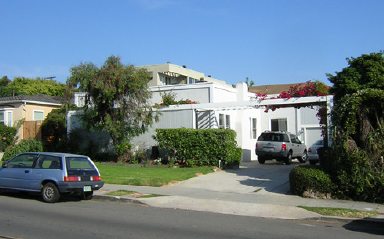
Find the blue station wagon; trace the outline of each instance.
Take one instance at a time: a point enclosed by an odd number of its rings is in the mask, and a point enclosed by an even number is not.
[[[0,169],[0,189],[8,189],[22,191],[37,192],[41,193],[42,198],[45,202],[52,203],[57,202],[62,194],[71,194],[79,196],[83,199],[89,200],[92,199],[93,191],[100,189],[104,184],[101,179],[98,169],[89,157],[81,155],[58,153],[31,152],[29,153],[22,153],[3,163]]]

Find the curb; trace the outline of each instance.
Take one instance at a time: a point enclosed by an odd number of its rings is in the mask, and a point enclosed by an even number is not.
[[[327,216],[323,216],[319,215],[319,217],[311,217],[303,219],[303,218],[292,219],[280,218],[276,217],[275,219],[290,220],[300,220],[317,221],[321,221],[333,223],[342,223],[347,224],[356,223],[361,225],[368,224],[371,226],[383,227],[384,223],[384,217],[383,219],[375,218],[362,218],[364,219],[356,218],[347,218]],[[139,199],[134,198],[114,196],[102,195],[95,195],[94,194],[93,199],[103,201],[117,202],[126,203],[131,203],[145,205],[149,205]],[[258,218],[263,218],[274,219],[271,217],[267,217],[261,216]]]

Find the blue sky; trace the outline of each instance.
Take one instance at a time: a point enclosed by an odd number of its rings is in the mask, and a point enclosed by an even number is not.
[[[333,73],[347,66],[346,58],[384,50],[384,13],[384,1],[380,0],[214,0],[72,0],[62,1],[0,0],[0,77],[5,75],[12,79],[18,76],[31,78],[56,76],[56,81],[65,83],[70,74],[70,68],[83,62],[91,62],[99,66],[111,55],[119,56],[124,64],[142,65],[163,64],[169,61],[174,64],[187,67],[231,84],[235,84],[248,78],[257,85],[298,83],[310,80],[319,80],[330,85],[325,73]]]

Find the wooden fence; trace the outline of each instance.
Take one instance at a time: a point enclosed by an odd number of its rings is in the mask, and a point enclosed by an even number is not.
[[[41,140],[42,138],[41,130],[41,126],[43,122],[43,120],[39,120],[37,121],[25,121],[23,127],[23,139],[33,138]]]

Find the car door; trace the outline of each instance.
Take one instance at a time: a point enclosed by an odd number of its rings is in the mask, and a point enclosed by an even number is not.
[[[35,164],[39,154],[19,154],[10,160],[4,163],[1,169],[0,174],[0,182],[1,180],[0,186],[5,188],[20,189],[30,189],[30,180],[33,172],[33,168]]]
[[[291,134],[290,137],[291,137],[292,145],[293,157],[301,156],[304,151],[303,149],[302,151],[302,144],[300,140],[299,140],[297,136]]]
[[[30,179],[30,189],[34,191],[39,191],[40,189],[41,182],[44,180],[50,180],[55,182],[60,181],[63,179],[62,165],[62,158],[58,156],[49,155],[45,154],[41,154],[37,161],[37,162]]]

